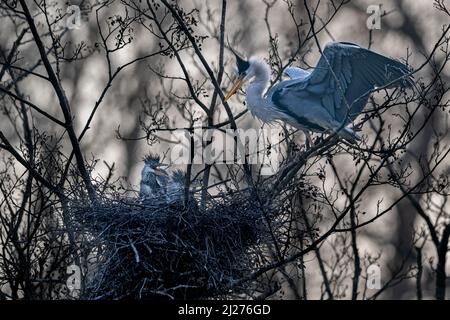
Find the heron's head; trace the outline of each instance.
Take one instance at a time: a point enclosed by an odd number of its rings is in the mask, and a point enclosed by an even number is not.
[[[226,101],[237,92],[242,85],[245,81],[246,80],[252,76],[251,73],[252,68],[251,67],[251,61],[248,61],[239,56],[233,49],[231,49],[236,58],[236,62],[238,77],[235,83],[231,89],[228,93],[225,98],[225,102]]]
[[[175,170],[172,175],[172,180],[177,183],[181,185],[184,185],[186,177],[186,175],[184,171],[180,170]]]
[[[157,175],[168,176],[167,172],[164,170],[168,165],[162,163],[161,164],[159,155],[152,154],[148,154],[144,159],[145,167],[150,171]]]

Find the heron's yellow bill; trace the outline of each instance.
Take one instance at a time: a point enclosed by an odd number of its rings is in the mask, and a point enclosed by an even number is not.
[[[225,98],[225,102],[226,101],[231,97],[238,91],[241,86],[243,82],[244,76],[242,75],[241,77],[240,75],[238,79],[231,89],[227,94]]]

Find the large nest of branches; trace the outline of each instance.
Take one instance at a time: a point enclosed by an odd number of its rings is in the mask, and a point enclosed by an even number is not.
[[[193,200],[186,207],[181,203],[166,203],[166,199],[154,199],[144,202],[137,199],[126,198],[101,200],[94,206],[87,206],[79,202],[72,204],[77,222],[83,229],[95,260],[84,298],[91,299],[199,299],[224,295],[232,288],[234,282],[243,276],[254,264],[252,250],[261,241],[263,224],[261,216],[256,207],[246,196],[235,195],[215,201],[210,201],[204,210]]]

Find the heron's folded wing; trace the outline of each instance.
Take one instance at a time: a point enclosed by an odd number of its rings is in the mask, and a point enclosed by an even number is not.
[[[321,125],[323,118],[329,120],[330,116],[324,108],[313,108],[317,103],[310,100],[311,94],[303,89],[307,83],[306,83],[305,79],[299,78],[279,82],[267,92],[267,97],[280,112],[293,119],[302,127],[311,130],[320,132],[327,129]]]

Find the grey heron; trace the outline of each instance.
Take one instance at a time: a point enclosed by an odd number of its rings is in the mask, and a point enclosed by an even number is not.
[[[289,68],[284,71],[291,79],[279,82],[266,92],[270,78],[270,68],[264,60],[256,58],[250,58],[247,62],[232,50],[236,58],[238,73],[238,79],[226,96],[226,101],[237,92],[244,82],[252,79],[246,90],[247,107],[253,115],[259,118],[264,122],[269,122],[281,120],[305,132],[308,139],[308,132],[332,133],[336,132],[341,137],[351,142],[361,139],[352,129],[344,127],[354,120],[362,111],[373,89],[381,87],[391,88],[398,87],[409,87],[413,84],[411,72],[407,65],[364,48],[352,43],[344,42],[334,42],[327,44],[316,66],[312,72],[298,68]]]
[[[140,199],[152,199],[160,197],[166,194],[166,189],[169,178],[169,176],[164,169],[165,165],[160,162],[160,156],[151,154],[144,158],[144,166],[141,172],[140,193]]]
[[[167,187],[167,193],[166,195],[168,203],[181,203],[183,202],[184,194],[185,183],[186,177],[185,173],[181,170],[175,170],[171,175],[169,183]]]

